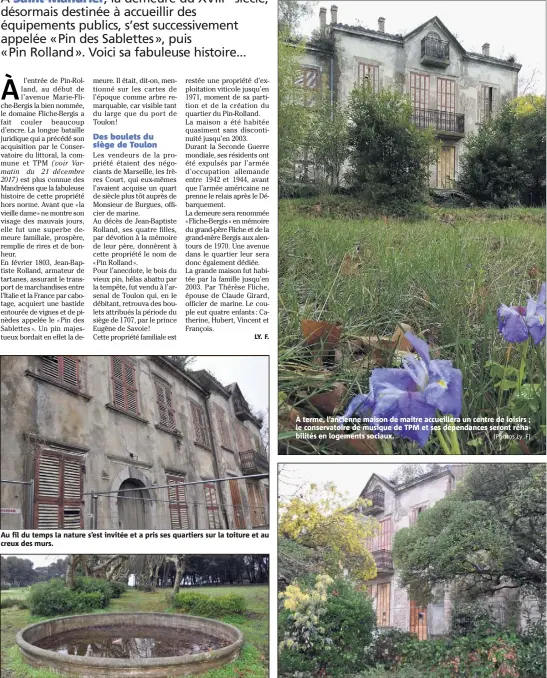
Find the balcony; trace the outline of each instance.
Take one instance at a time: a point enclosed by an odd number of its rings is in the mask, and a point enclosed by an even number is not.
[[[450,62],[450,58],[449,43],[445,41],[427,36],[421,40],[421,63],[429,65],[438,66],[444,68],[448,66]]]
[[[391,551],[385,550],[372,551],[372,553],[377,567],[378,574],[388,574],[394,572],[394,568]]]
[[[249,450],[240,453],[240,461],[243,475],[251,475],[265,473],[269,473],[269,459],[264,455],[253,450]]]
[[[427,109],[417,109],[413,111],[412,118],[415,125],[420,128],[426,128],[431,127],[439,137],[440,136],[455,138],[461,138],[465,136],[465,115],[443,111]]]
[[[373,492],[362,495],[363,499],[371,503],[370,505],[363,508],[363,514],[373,515],[381,513],[384,511],[385,503],[385,496],[384,492]]]

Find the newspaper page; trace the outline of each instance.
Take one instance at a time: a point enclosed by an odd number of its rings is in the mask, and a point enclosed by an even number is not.
[[[149,675],[178,675],[215,670],[232,661],[235,672],[265,677],[269,670],[271,524],[277,490],[270,499],[269,421],[275,388],[276,303],[277,3],[266,0],[9,0],[1,3],[0,199],[1,499],[2,609],[16,596],[30,616],[53,620],[48,639],[33,646],[53,660],[39,666],[71,676],[110,664],[112,671],[146,670]],[[21,657],[14,633],[2,658],[2,675]],[[57,644],[58,616],[72,619],[68,635]],[[33,649],[24,661],[26,667],[38,667]],[[70,656],[64,665],[56,665],[68,643]]]

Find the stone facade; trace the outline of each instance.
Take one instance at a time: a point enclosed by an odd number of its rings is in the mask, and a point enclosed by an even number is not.
[[[337,6],[332,6],[329,25],[327,21],[325,8],[320,9],[320,25],[317,37],[309,42],[300,60],[310,88],[328,88],[332,98],[343,104],[347,104],[352,88],[365,82],[375,89],[394,88],[409,95],[413,104],[415,123],[421,127],[432,126],[442,146],[437,164],[431,168],[431,187],[450,188],[458,178],[464,137],[477,132],[484,120],[496,113],[504,102],[517,96],[520,65],[513,58],[501,59],[490,56],[490,44],[484,43],[481,54],[468,52],[438,17],[434,17],[404,36],[386,32],[386,19],[379,17],[377,30],[340,23]]]
[[[218,482],[203,482],[268,473],[268,456],[261,443],[260,423],[251,411],[236,383],[225,387],[207,372],[184,370],[169,356],[3,356],[1,360],[1,480],[22,481],[28,485],[2,483],[2,506],[18,512],[2,516],[3,529],[95,528],[100,529],[245,529],[268,526],[268,480],[248,478]]]

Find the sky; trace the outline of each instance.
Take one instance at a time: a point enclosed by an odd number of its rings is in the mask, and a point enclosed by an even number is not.
[[[349,499],[353,500],[357,498],[372,474],[376,473],[389,478],[401,464],[385,463],[381,464],[369,463],[342,463],[338,461],[334,463],[304,463],[278,464],[284,467],[279,476],[279,497],[291,496],[301,485],[314,482],[318,484],[333,482],[340,491],[349,493]]]
[[[269,381],[268,360],[267,356],[197,356],[195,361],[188,366],[190,370],[207,369],[221,384],[226,385],[237,382],[243,395],[255,413],[269,411]]]
[[[467,51],[481,53],[483,43],[489,43],[491,56],[503,58],[513,55],[523,67],[518,77],[521,82],[528,79],[534,68],[538,71],[535,93],[545,93],[545,83],[546,3],[542,0],[488,0],[478,1],[468,0],[404,1],[330,0],[316,3],[313,9],[313,15],[300,25],[300,31],[306,36],[319,26],[319,7],[327,7],[327,23],[330,23],[330,7],[334,4],[338,6],[338,22],[353,25],[360,25],[376,30],[378,17],[385,17],[385,32],[406,34],[436,14]]]

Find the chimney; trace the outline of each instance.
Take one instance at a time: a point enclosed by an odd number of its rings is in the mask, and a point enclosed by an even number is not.
[[[335,24],[338,23],[337,17],[338,7],[335,5],[331,5],[330,12],[331,10],[331,24]]]
[[[322,35],[325,34],[326,30],[326,18],[327,12],[326,8],[322,7],[321,7],[319,11],[320,32]]]
[[[385,33],[385,18],[381,17],[379,18],[378,19],[378,31],[381,33]]]
[[[482,55],[485,56],[490,56],[490,44],[488,43],[484,43],[482,47]]]

